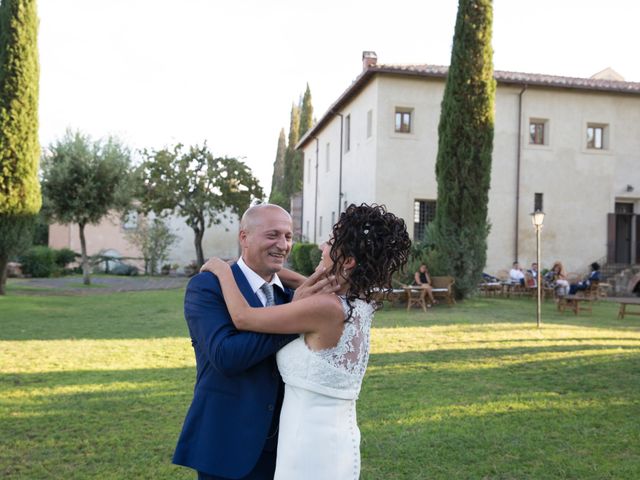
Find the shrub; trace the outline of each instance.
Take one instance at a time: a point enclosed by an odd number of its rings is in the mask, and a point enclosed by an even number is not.
[[[30,249],[20,257],[20,262],[22,266],[22,271],[25,275],[29,275],[33,277],[45,278],[59,272],[60,268],[56,264],[56,251],[48,247],[42,246],[35,246]]]
[[[311,249],[309,253],[310,261],[311,261],[311,265],[314,271],[320,262],[322,254],[322,252],[317,246],[315,249]]]
[[[63,248],[55,251],[55,264],[61,268],[65,268],[69,264],[74,262],[79,255],[75,252],[68,248]]]
[[[314,252],[319,251],[317,245],[312,243],[301,243],[303,242],[294,244],[291,253],[290,258],[292,269],[304,275],[309,275],[313,273],[318,263],[319,259]],[[314,257],[318,259],[318,261],[314,261]]]
[[[446,263],[443,259],[441,254],[430,244],[426,242],[417,242],[412,245],[410,257],[404,269],[395,275],[394,279],[400,283],[409,284],[413,283],[414,279],[414,273],[418,270],[420,265],[424,263],[427,267],[431,276],[441,276],[452,275],[447,269]]]

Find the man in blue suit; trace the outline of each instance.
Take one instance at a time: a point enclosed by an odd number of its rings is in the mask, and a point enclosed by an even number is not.
[[[192,277],[186,290],[184,311],[196,357],[197,373],[193,400],[186,417],[173,459],[174,463],[196,469],[200,480],[235,479],[267,480],[274,476],[279,415],[283,396],[283,384],[276,365],[274,354],[296,336],[263,334],[236,330],[227,310],[218,279],[208,271]],[[284,288],[276,273],[281,269],[291,249],[293,232],[291,217],[285,210],[275,205],[263,204],[249,208],[241,218],[239,239],[241,247],[241,257],[232,268],[237,284],[250,305],[258,307],[289,302],[293,292]],[[274,287],[272,296],[264,283]]]

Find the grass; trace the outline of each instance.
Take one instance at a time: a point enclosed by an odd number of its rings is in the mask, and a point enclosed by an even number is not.
[[[362,479],[640,479],[640,318],[616,319],[617,305],[603,302],[596,304],[592,314],[557,313],[551,303],[543,305],[543,328],[535,329],[535,303],[529,300],[477,299],[449,308],[442,305],[424,312],[385,308],[377,314],[372,335],[372,355],[357,409],[362,435]],[[182,314],[182,290],[73,296],[17,295],[0,298],[0,478],[120,479],[133,478],[193,479],[192,471],[171,465],[170,460],[190,399],[195,375],[193,356]]]

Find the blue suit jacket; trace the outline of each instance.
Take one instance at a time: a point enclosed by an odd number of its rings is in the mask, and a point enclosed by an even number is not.
[[[233,478],[242,478],[252,470],[265,447],[272,421],[277,422],[282,399],[282,381],[277,369],[274,353],[297,336],[264,334],[236,331],[226,307],[218,279],[212,273],[206,272],[194,276],[187,286],[184,309],[196,358],[197,374],[192,403],[188,411],[172,462],[212,475]],[[239,288],[251,306],[262,307],[261,303],[238,266],[233,264],[232,270]],[[283,293],[275,288],[275,303],[284,303],[291,300],[292,293],[289,289]]]

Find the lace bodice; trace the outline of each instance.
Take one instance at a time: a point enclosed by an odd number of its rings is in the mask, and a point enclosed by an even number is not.
[[[348,399],[353,399],[357,398],[366,369],[369,355],[370,333],[370,328],[374,310],[373,306],[362,300],[356,299],[353,303],[353,310],[351,318],[345,322],[343,332],[337,346],[328,349],[317,351],[311,351],[304,341],[304,335],[293,341],[279,351],[277,355],[278,367],[285,383],[333,397]],[[349,311],[349,306],[344,298],[340,296],[346,317]]]

